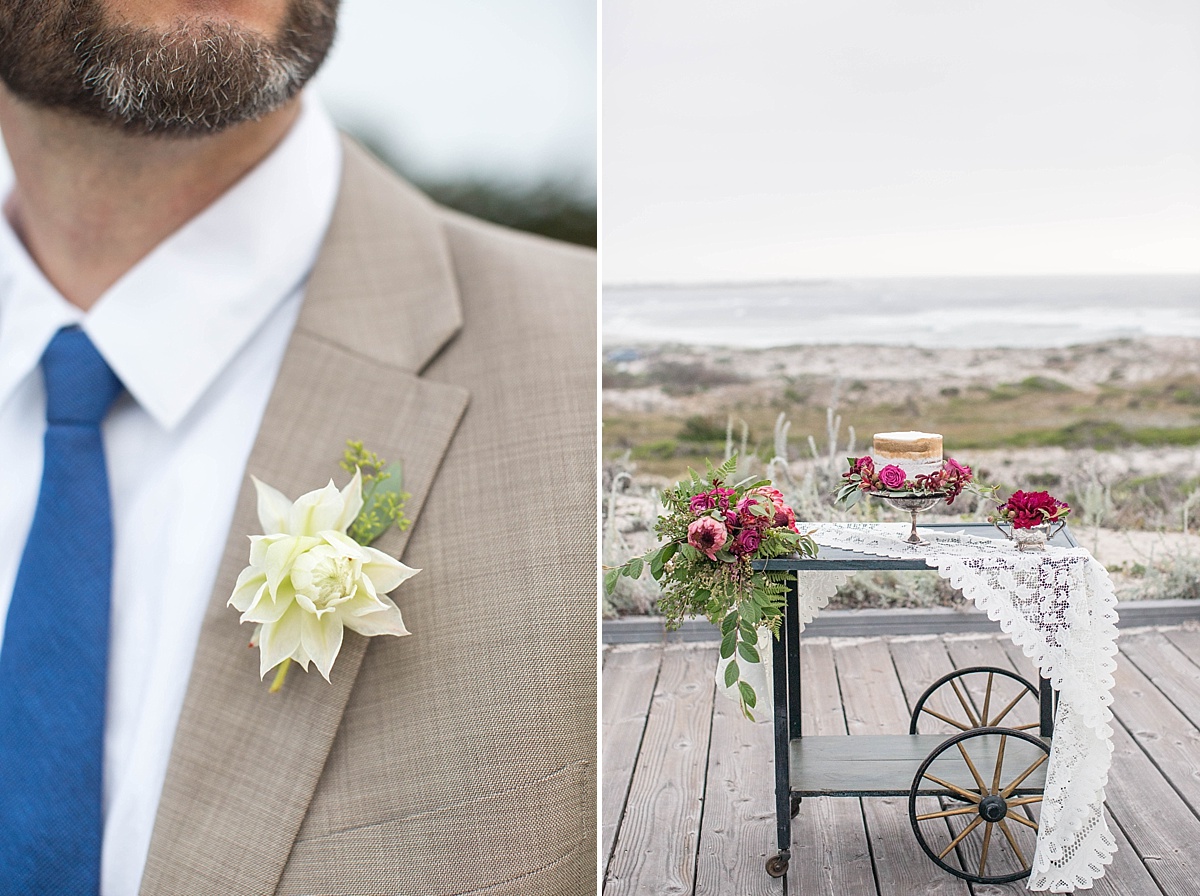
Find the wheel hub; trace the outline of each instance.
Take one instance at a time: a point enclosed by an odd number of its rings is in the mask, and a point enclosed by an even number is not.
[[[985,821],[993,823],[1001,820],[1006,817],[1008,810],[1007,803],[1002,797],[993,794],[985,797],[981,800],[978,810],[980,815]]]

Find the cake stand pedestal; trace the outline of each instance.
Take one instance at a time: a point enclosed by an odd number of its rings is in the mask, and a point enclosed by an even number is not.
[[[930,544],[919,536],[917,529],[917,514],[929,509],[939,502],[945,500],[946,493],[926,493],[916,494],[909,492],[872,492],[873,496],[882,500],[889,505],[895,508],[909,513],[911,520],[911,531],[905,542],[914,545],[925,545]]]

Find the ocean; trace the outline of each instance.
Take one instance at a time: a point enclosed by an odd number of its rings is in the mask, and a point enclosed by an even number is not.
[[[855,344],[910,345],[927,348],[1052,347],[1143,336],[1181,336],[1200,338],[1200,273],[1191,275],[848,279],[755,284],[604,287],[602,315],[604,348],[643,343],[675,343],[759,347],[801,344]]]

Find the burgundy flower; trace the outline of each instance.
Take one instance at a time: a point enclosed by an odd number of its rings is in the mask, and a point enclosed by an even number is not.
[[[903,487],[907,479],[906,472],[896,465],[888,465],[879,470],[878,477],[883,486],[889,489],[899,489]]]
[[[799,531],[796,525],[794,510],[787,504],[782,494],[779,490],[769,486],[762,486],[753,491],[770,499],[775,509],[774,519],[771,524],[777,527],[785,527],[797,532]]]
[[[973,476],[972,471],[970,467],[959,463],[953,458],[947,457],[943,468],[953,476],[962,477],[968,480]]]
[[[736,554],[740,556],[753,553],[760,546],[762,538],[759,530],[752,528],[745,528],[736,537],[732,550]]]
[[[855,474],[863,475],[864,473],[869,474],[874,472],[874,463],[872,455],[867,455],[852,460],[850,473]]]
[[[689,506],[693,513],[698,514],[713,510],[716,506],[716,502],[714,492],[709,491],[697,494],[690,499]]]
[[[728,532],[726,528],[720,521],[707,516],[696,520],[688,526],[688,543],[703,553],[711,560],[716,560],[715,553],[724,546],[728,539]]]
[[[1056,520],[1070,511],[1069,506],[1045,492],[1027,492],[1019,490],[1013,493],[1007,501],[1000,507],[1001,515],[1010,522],[1014,529],[1032,528],[1048,521]]]

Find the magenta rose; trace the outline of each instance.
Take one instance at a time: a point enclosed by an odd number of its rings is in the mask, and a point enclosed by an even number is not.
[[[760,531],[754,528],[745,528],[740,532],[736,538],[732,549],[734,553],[740,556],[753,553],[761,544],[761,535]]]
[[[905,471],[896,465],[887,465],[878,471],[878,478],[885,488],[894,490],[902,488],[907,478]]]
[[[696,495],[691,498],[689,504],[690,509],[693,513],[698,514],[713,510],[716,506],[716,502],[714,494],[711,490]]]
[[[724,546],[728,539],[728,532],[725,526],[719,521],[710,517],[703,517],[691,523],[688,527],[688,543],[703,553],[711,560],[716,560],[715,553]]]
[[[730,498],[736,494],[736,489],[724,488],[718,486],[713,489],[712,493],[715,497],[717,506],[723,511],[728,511],[730,507]]]

